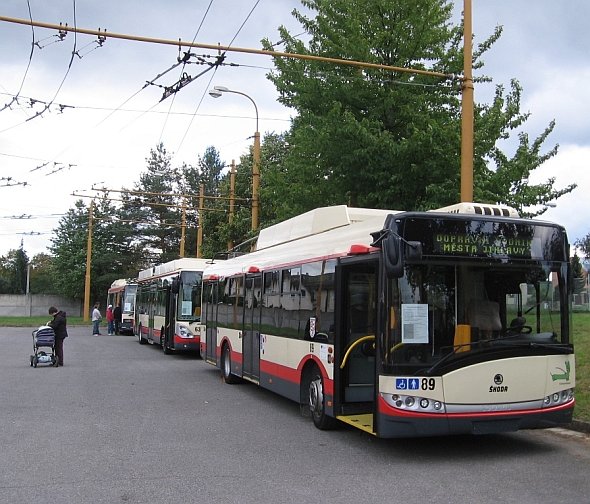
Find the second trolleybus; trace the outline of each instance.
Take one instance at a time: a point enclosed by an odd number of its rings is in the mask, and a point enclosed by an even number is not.
[[[575,365],[570,317],[571,277],[568,240],[563,226],[519,217],[515,210],[501,206],[462,204],[432,212],[403,212],[349,208],[341,206],[318,209],[260,231],[256,251],[207,267],[204,276],[203,311],[207,337],[201,340],[201,357],[219,368],[226,383],[248,380],[302,404],[310,413],[316,428],[329,429],[341,421],[379,437],[401,437],[497,433],[562,425],[571,422],[574,405]]]
[[[120,307],[121,311],[121,317],[118,331],[122,334],[134,334],[134,329],[133,327],[135,315],[135,296],[137,288],[137,281],[128,279],[118,279],[113,281],[108,291],[107,298],[107,302],[106,306]]]
[[[199,351],[201,335],[201,304],[202,274],[208,260],[204,259],[182,258],[158,265],[139,272],[136,302],[136,315],[135,330],[140,344],[148,343],[160,345],[165,353],[176,351]]]

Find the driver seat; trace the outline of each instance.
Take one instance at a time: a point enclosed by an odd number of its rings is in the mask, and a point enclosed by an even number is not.
[[[480,339],[488,339],[492,337],[494,333],[498,334],[502,329],[502,325],[499,310],[499,303],[493,301],[478,299],[472,299],[468,305],[467,316],[468,322],[471,327],[479,330],[479,335]]]

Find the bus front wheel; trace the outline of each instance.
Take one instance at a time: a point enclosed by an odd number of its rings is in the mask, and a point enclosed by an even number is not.
[[[330,430],[336,428],[336,419],[327,415],[325,409],[325,400],[323,378],[317,366],[315,366],[312,375],[312,379],[309,388],[309,405],[313,422],[316,427],[321,430]]]

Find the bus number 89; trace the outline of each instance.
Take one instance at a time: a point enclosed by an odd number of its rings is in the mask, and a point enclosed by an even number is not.
[[[423,390],[431,390],[431,391],[435,389],[435,379],[433,378],[423,378],[421,384],[422,391]]]

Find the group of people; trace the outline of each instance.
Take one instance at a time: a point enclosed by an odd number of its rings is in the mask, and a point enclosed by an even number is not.
[[[51,327],[54,331],[55,335],[55,351],[58,361],[58,366],[64,366],[63,345],[64,339],[68,337],[67,328],[67,319],[66,312],[58,309],[53,306],[49,308],[49,313],[54,319],[47,322],[47,326]],[[120,325],[122,313],[119,305],[113,309],[112,305],[108,305],[106,312],[107,328],[108,335],[112,335],[119,334]],[[99,327],[102,317],[99,309],[101,304],[96,302],[92,313],[93,331],[93,335],[100,336]]]
[[[113,309],[113,305],[108,305],[106,312],[107,330],[107,335],[118,335],[120,330],[120,326],[122,314],[121,307],[117,306]],[[102,316],[99,309],[100,303],[96,302],[92,313],[93,331],[93,335],[96,336],[102,335],[99,331],[99,325],[102,320]]]

